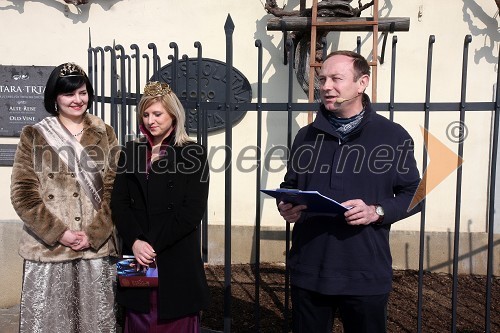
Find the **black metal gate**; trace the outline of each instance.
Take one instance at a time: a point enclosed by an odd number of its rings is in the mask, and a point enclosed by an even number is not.
[[[186,109],[191,111],[196,118],[196,136],[199,143],[206,146],[208,137],[207,124],[207,110],[218,110],[224,113],[223,126],[225,133],[225,238],[224,325],[224,332],[231,332],[231,223],[232,208],[231,204],[232,186],[231,182],[232,168],[232,118],[234,113],[243,111],[257,112],[256,171],[255,187],[256,205],[255,226],[256,230],[255,259],[256,276],[255,283],[255,323],[256,331],[260,331],[259,281],[261,213],[260,198],[261,178],[262,114],[263,110],[274,112],[286,112],[288,117],[287,128],[287,144],[289,149],[292,142],[292,112],[317,110],[317,103],[296,103],[293,96],[294,64],[293,42],[289,39],[286,43],[288,59],[288,100],[280,103],[262,103],[262,76],[263,62],[261,41],[257,40],[255,44],[258,60],[256,65],[258,77],[256,102],[234,102],[229,80],[226,80],[225,99],[217,102],[205,101],[201,93],[202,47],[201,43],[195,42],[194,47],[197,51],[197,57],[189,58],[185,55],[180,58],[177,44],[172,41],[169,45],[174,54],[167,57],[173,73],[169,82],[160,76],[162,60],[154,43],[147,44],[150,52],[144,54],[136,44],[130,45],[130,54],[120,45],[88,48],[88,72],[97,96],[91,111],[113,126],[117,133],[120,143],[124,144],[137,129],[134,123],[133,109],[137,104],[140,97],[140,90],[144,83],[152,78],[156,80],[167,81],[178,95]],[[469,45],[472,40],[470,35],[464,36],[461,93],[460,102],[434,103],[430,101],[433,48],[435,38],[431,34],[428,43],[426,90],[425,99],[422,103],[398,103],[394,101],[395,82],[394,84],[397,44],[397,36],[392,38],[392,54],[390,98],[388,103],[374,103],[373,108],[378,111],[388,111],[391,121],[395,112],[416,111],[424,112],[424,127],[428,129],[431,112],[456,111],[461,124],[465,123],[466,113],[476,111],[494,111],[493,133],[490,144],[491,148],[489,178],[490,192],[488,218],[488,248],[487,281],[485,288],[485,316],[484,329],[486,333],[491,331],[490,315],[492,306],[491,299],[493,272],[493,252],[495,189],[496,176],[498,128],[500,112],[500,71],[497,77],[495,102],[467,102],[466,97]],[[456,332],[457,290],[462,182],[462,170],[458,167],[456,184],[452,303],[452,319],[450,331]],[[426,211],[424,203],[421,215],[419,257],[418,315],[416,331],[422,332],[423,277]],[[197,81],[195,94],[180,94],[181,89],[176,78],[181,62],[185,62],[195,60]],[[226,78],[233,78],[233,47],[232,36],[234,25],[229,15],[224,27],[226,36]],[[208,262],[207,238],[208,222],[205,215],[200,233],[203,261]],[[289,287],[288,270],[285,270],[285,280],[284,331],[288,333],[287,320],[289,313]],[[288,255],[290,240],[290,229],[287,223],[286,236],[286,255]],[[424,148],[422,171],[427,167],[427,155]],[[458,156],[463,157],[463,141],[458,144]],[[356,50],[360,51],[359,38]]]

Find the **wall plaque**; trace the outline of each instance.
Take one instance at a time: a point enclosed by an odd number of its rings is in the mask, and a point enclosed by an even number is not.
[[[23,126],[36,123],[50,114],[45,111],[43,104],[43,99],[46,82],[50,74],[55,67],[47,66],[0,66],[0,136],[19,137]]]
[[[0,144],[0,166],[12,166],[14,161],[14,156],[17,148],[17,144]]]
[[[217,102],[224,105],[226,92],[226,64],[220,61],[207,58],[202,58],[201,73],[200,82],[201,80],[201,101],[208,102]],[[190,58],[186,61],[181,59],[178,63],[176,89],[178,95],[181,100],[187,98],[193,101],[197,101],[197,84],[198,80],[197,75],[198,67],[197,69],[198,58]],[[233,77],[230,79],[233,98],[231,103],[247,103],[251,102],[252,96],[252,91],[251,86],[248,80],[240,71],[233,67]],[[208,131],[213,131],[225,128],[225,111],[217,109],[215,110],[207,110]],[[197,132],[197,111],[186,109],[186,122],[189,132]],[[162,67],[159,72],[160,80],[172,84],[172,63]],[[236,123],[245,115],[246,111],[242,110],[231,110],[231,120],[232,124]]]

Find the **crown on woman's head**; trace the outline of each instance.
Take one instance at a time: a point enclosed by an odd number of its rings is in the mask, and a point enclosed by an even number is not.
[[[162,96],[168,94],[172,91],[170,87],[167,83],[163,83],[156,81],[149,81],[145,86],[144,91],[144,95],[151,96],[151,97]]]
[[[84,76],[86,75],[82,68],[74,63],[65,63],[61,69],[59,73],[59,77],[78,76]]]

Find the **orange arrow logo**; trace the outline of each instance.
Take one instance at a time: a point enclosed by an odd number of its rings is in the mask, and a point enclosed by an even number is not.
[[[446,146],[426,129],[421,126],[421,130],[424,137],[424,144],[430,161],[425,171],[410,205],[408,211],[414,208],[418,204],[438,185],[452,173],[463,164],[463,159]]]

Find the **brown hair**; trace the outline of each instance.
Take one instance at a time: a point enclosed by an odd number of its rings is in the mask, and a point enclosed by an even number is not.
[[[354,81],[357,81],[361,76],[366,75],[370,76],[370,67],[367,61],[364,57],[357,53],[352,51],[344,50],[338,50],[332,52],[325,57],[324,62],[329,58],[338,55],[343,55],[349,57],[353,59]]]

